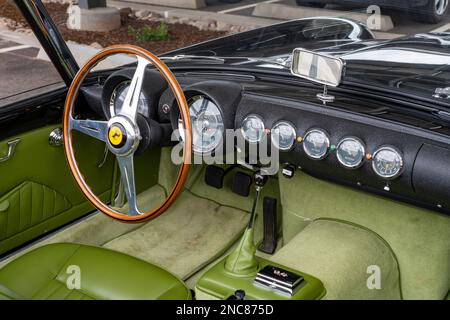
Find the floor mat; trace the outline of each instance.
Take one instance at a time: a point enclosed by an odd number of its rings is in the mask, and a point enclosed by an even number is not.
[[[137,229],[106,243],[104,247],[129,254],[147,261],[157,264],[182,278],[187,278],[206,262],[220,254],[235,242],[245,228],[248,218],[248,213],[237,209],[219,205],[213,201],[197,197],[186,190],[170,209],[165,214],[153,221]]]

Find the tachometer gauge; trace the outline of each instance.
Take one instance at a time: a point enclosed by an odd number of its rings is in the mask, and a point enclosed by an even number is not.
[[[401,174],[403,167],[403,158],[400,152],[395,147],[389,146],[382,146],[374,152],[372,161],[372,165],[373,169],[377,175],[385,179],[393,179],[397,177]]]
[[[345,167],[350,169],[357,168],[361,166],[364,160],[365,156],[365,149],[364,145],[361,140],[355,137],[348,137],[341,140],[337,146],[336,152],[337,158],[340,164]]]
[[[248,115],[243,121],[242,123],[241,132],[244,139],[251,143],[259,143],[262,139],[265,133],[265,126],[263,121],[259,116],[255,115]]]
[[[193,151],[200,154],[210,153],[216,148],[222,140],[224,133],[224,125],[222,115],[217,105],[207,97],[203,95],[196,95],[188,100],[192,128],[193,140]],[[179,127],[180,133],[183,139],[183,125],[181,119],[179,121]]]
[[[303,149],[309,158],[316,160],[320,160],[323,159],[327,156],[330,145],[330,141],[328,135],[323,131],[319,129],[312,129],[306,133],[303,142]]]
[[[286,121],[280,121],[274,125],[271,131],[271,140],[274,146],[278,149],[282,151],[289,151],[293,146],[295,142],[296,138],[296,130],[293,125]]]
[[[130,81],[124,81],[115,87],[111,96],[110,101],[110,112],[111,116],[115,116],[120,112],[130,86]],[[140,97],[138,103],[138,113],[139,113],[145,116],[149,116],[149,108],[148,103],[141,91]]]

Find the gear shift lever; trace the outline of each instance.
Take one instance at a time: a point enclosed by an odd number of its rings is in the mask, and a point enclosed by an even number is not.
[[[256,216],[256,211],[261,191],[268,179],[268,176],[260,173],[262,172],[255,172],[253,178],[256,190],[256,194],[253,203],[249,222],[239,244],[236,248],[227,258],[225,262],[225,269],[229,272],[240,276],[251,275],[257,272],[258,263],[255,257],[256,247],[254,243],[254,230],[253,228]]]
[[[255,185],[256,193],[253,203],[250,219],[248,226],[248,228],[252,228],[253,226],[256,215],[256,210],[258,202],[260,197],[260,193],[262,189],[266,183],[268,179],[268,175],[262,175],[261,172],[256,172],[253,177]]]

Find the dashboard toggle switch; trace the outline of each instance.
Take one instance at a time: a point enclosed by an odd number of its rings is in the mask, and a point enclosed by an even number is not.
[[[292,178],[294,175],[296,168],[295,166],[291,164],[287,164],[282,170],[282,173],[284,177],[288,178]]]

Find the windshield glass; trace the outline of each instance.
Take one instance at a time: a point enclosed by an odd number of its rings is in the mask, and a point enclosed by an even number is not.
[[[179,1],[171,7],[157,5],[158,1],[108,2],[97,0],[45,0],[44,4],[79,65],[103,47],[116,44],[135,44],[164,57],[167,63],[203,64],[238,67],[264,72],[285,72],[288,76],[292,49],[300,48],[341,58],[346,64],[342,85],[357,84],[375,88],[391,89],[417,95],[447,104],[450,91],[450,33],[449,0],[400,0],[396,1],[374,0],[367,1],[355,0],[276,0],[266,1],[244,0],[239,1],[207,0],[193,7],[189,1]],[[5,26],[10,31],[18,31],[14,21],[19,20],[18,16],[2,10],[0,15],[10,23]],[[116,57],[114,61],[106,63],[98,68],[109,68],[132,63],[131,57]],[[11,0],[0,0],[0,7],[5,7]],[[26,25],[19,28],[26,30]]]

